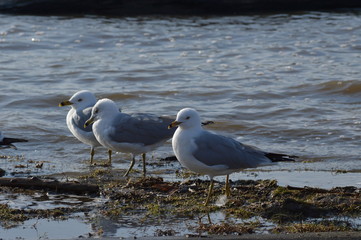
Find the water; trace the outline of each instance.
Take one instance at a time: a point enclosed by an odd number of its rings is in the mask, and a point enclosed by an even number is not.
[[[254,145],[266,151],[289,153],[300,156],[300,162],[262,168],[261,172],[247,171],[232,175],[232,179],[259,178],[276,178],[284,185],[328,187],[352,185],[361,187],[360,137],[361,75],[359,66],[361,55],[361,12],[307,12],[295,14],[262,15],[200,18],[196,17],[178,18],[166,17],[110,18],[92,16],[80,17],[55,17],[0,15],[0,101],[1,117],[0,128],[7,136],[28,138],[29,142],[17,144],[18,150],[1,150],[1,155],[10,155],[10,159],[0,158],[0,167],[7,171],[7,176],[48,175],[72,171],[79,172],[88,171],[89,148],[76,140],[67,129],[65,119],[68,108],[58,108],[58,103],[67,99],[78,90],[85,89],[92,91],[100,98],[107,97],[117,102],[124,112],[146,112],[158,114],[175,115],[182,107],[195,107],[201,114],[203,119],[217,122],[208,128],[224,135],[231,136],[247,144]],[[149,155],[149,164],[159,159],[173,154],[169,143]],[[130,156],[118,153],[114,158],[114,168],[127,168]],[[95,159],[106,161],[106,150],[98,148]],[[181,168],[178,163],[163,167],[173,170]],[[174,174],[165,174],[168,179],[178,180]],[[42,162],[44,167],[36,169],[36,164]],[[336,174],[339,169],[351,173]],[[150,174],[158,169],[150,167]]]
[[[61,220],[35,219],[25,221],[20,231],[16,228],[12,228],[1,231],[1,235],[2,239],[74,239],[80,236],[87,236],[88,233],[91,232],[91,227],[87,224],[81,222],[76,219]]]

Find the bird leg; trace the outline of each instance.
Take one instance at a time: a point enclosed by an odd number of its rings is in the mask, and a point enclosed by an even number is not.
[[[108,149],[108,164],[111,165],[112,161],[112,150],[110,149]]]
[[[143,177],[146,177],[146,153],[142,153],[142,157],[143,167]]]
[[[227,198],[229,198],[231,194],[229,180],[229,176],[227,173],[226,178],[225,187],[225,191]]]
[[[93,160],[95,152],[94,147],[91,147],[90,156],[91,154],[90,161],[90,165],[93,165]]]
[[[132,160],[130,166],[124,176],[124,177],[128,176],[128,175],[132,169],[135,163],[135,157],[136,156],[132,155]]]
[[[210,198],[212,194],[214,184],[213,179],[213,177],[210,182],[208,193],[207,199],[206,200],[204,206],[207,206],[209,202]]]
[[[207,216],[209,224],[213,225],[212,224],[212,222],[209,212],[207,212]]]

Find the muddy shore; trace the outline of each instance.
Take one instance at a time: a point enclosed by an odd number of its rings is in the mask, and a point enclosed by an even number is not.
[[[142,178],[140,172],[133,172],[129,178],[122,177],[124,170],[97,167],[87,173],[64,173],[56,180],[57,176],[35,178],[38,185],[43,181],[41,189],[35,189],[21,181],[13,180],[14,185],[18,182],[22,184],[17,187],[1,186],[0,192],[4,199],[13,199],[20,198],[33,199],[28,206],[19,208],[4,201],[0,212],[1,228],[8,229],[21,227],[24,222],[34,219],[69,220],[80,215],[84,216],[83,222],[92,223],[92,230],[87,234],[81,234],[79,238],[116,239],[124,236],[120,233],[108,232],[108,223],[98,225],[105,219],[115,226],[130,225],[129,229],[130,233],[120,239],[192,239],[205,238],[216,239],[220,237],[226,239],[361,239],[361,226],[359,221],[361,214],[361,189],[354,187],[337,187],[327,190],[318,188],[283,186],[279,186],[275,180],[240,180],[231,182],[232,195],[228,200],[224,195],[224,182],[216,182],[210,206],[203,206],[209,181],[200,179],[186,170],[175,173],[186,180],[179,182],[169,182],[160,177],[150,177]],[[54,181],[59,181],[59,184],[79,184],[79,186],[98,186],[99,191],[90,194],[83,191],[73,191],[71,187],[68,192],[58,192],[53,188]],[[39,206],[44,202],[48,203],[54,200],[58,202],[64,197],[62,205],[58,207],[54,206],[48,209],[43,207],[32,209],[32,205]],[[140,233],[136,229],[149,228],[150,230]],[[68,199],[77,203],[65,205]],[[84,199],[74,201],[75,198]]]
[[[317,233],[310,233],[288,234],[247,234],[239,236],[222,236],[221,238],[225,240],[317,240],[357,240],[361,239],[361,232],[328,232],[326,233],[322,232]],[[135,239],[142,240],[163,240],[167,239],[171,240],[190,239],[190,240],[195,239],[220,239],[220,236],[208,236],[203,238],[195,237],[170,237],[172,238],[166,237],[153,237],[137,238]],[[100,238],[100,240],[114,240],[120,238]],[[89,240],[99,240],[99,238],[89,238]],[[134,238],[122,238],[126,240],[134,239]]]

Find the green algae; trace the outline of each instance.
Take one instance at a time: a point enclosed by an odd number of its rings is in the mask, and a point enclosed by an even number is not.
[[[94,211],[98,214],[114,221],[125,216],[133,218],[139,223],[156,222],[161,223],[166,221],[171,222],[177,219],[193,220],[197,225],[194,230],[199,233],[216,234],[233,234],[254,233],[263,227],[261,221],[273,222],[274,226],[270,231],[275,232],[301,232],[324,231],[356,231],[361,227],[327,221],[335,217],[361,217],[361,200],[360,189],[353,187],[335,188],[328,190],[308,187],[300,188],[288,186],[279,186],[275,180],[239,181],[231,182],[231,196],[227,199],[224,195],[224,182],[216,182],[210,206],[204,206],[204,202],[210,181],[190,180],[183,182],[167,182],[159,177],[151,177],[143,178],[133,177],[127,178],[121,177],[123,172],[108,169],[94,169],[78,178],[78,182],[97,184],[100,188],[100,195],[107,199],[102,206],[94,209],[75,207],[61,208],[46,210],[18,210],[5,206],[0,214],[0,220],[10,224],[17,221],[23,221],[30,218],[67,218],[73,213]],[[197,222],[197,218],[214,213],[223,213],[229,221],[213,223],[207,223]],[[175,232],[170,229],[166,232],[159,232],[158,235],[171,234]],[[323,219],[324,221],[309,221],[313,219]],[[248,221],[239,223],[240,218]],[[16,193],[20,189],[13,189]],[[254,222],[253,218],[260,219]],[[96,235],[101,235],[101,230]]]
[[[287,232],[288,233],[295,233],[316,232],[341,232],[358,231],[358,229],[348,222],[344,221],[330,220],[321,220],[321,221],[293,223],[282,226],[278,226],[278,227],[273,229],[272,232],[275,233]]]
[[[0,220],[2,227],[7,228],[9,228],[15,225],[19,222],[22,222],[28,219],[29,218],[22,213],[15,209],[10,208],[9,205],[5,204],[0,204]]]
[[[328,190],[313,188],[299,188],[278,186],[276,181],[272,180],[246,181],[239,181],[232,183],[232,196],[223,204],[218,205],[214,204],[204,207],[203,202],[207,193],[209,181],[193,180],[181,183],[177,182],[164,182],[162,178],[144,178],[130,180],[126,186],[120,184],[112,186],[112,193],[103,193],[113,199],[117,199],[117,205],[112,204],[111,211],[107,211],[107,215],[111,215],[143,213],[145,217],[180,218],[196,219],[199,215],[222,211],[230,218],[239,219],[249,219],[253,217],[261,217],[281,226],[287,224],[313,218],[330,218],[334,216],[361,216],[360,201],[360,190],[350,188],[337,188]],[[211,201],[215,202],[223,192],[223,184],[217,181]],[[223,230],[227,233],[232,229],[229,225],[215,226],[211,224],[208,232],[212,233]],[[235,233],[248,231],[242,230],[234,230]],[[350,228],[336,228],[340,231]],[[201,229],[206,229],[206,225],[203,224]]]
[[[68,213],[67,209],[58,208],[52,209],[29,209],[25,210],[21,209],[14,209],[9,206],[10,205],[4,204],[0,204],[0,218],[1,226],[4,228],[10,228],[16,226],[29,219],[34,218],[50,218],[54,219],[63,220],[67,218],[65,213]]]
[[[197,229],[197,232],[202,233],[206,232],[206,233],[214,235],[219,235],[230,234],[235,235],[248,234],[255,233],[256,229],[260,226],[259,222],[241,223],[230,223],[222,222],[224,223],[214,224],[206,224],[200,223]]]

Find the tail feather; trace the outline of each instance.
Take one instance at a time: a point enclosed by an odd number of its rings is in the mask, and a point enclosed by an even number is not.
[[[298,156],[283,154],[271,153],[267,153],[264,155],[272,161],[272,162],[276,162],[291,161],[295,161],[295,158],[298,158]]]

